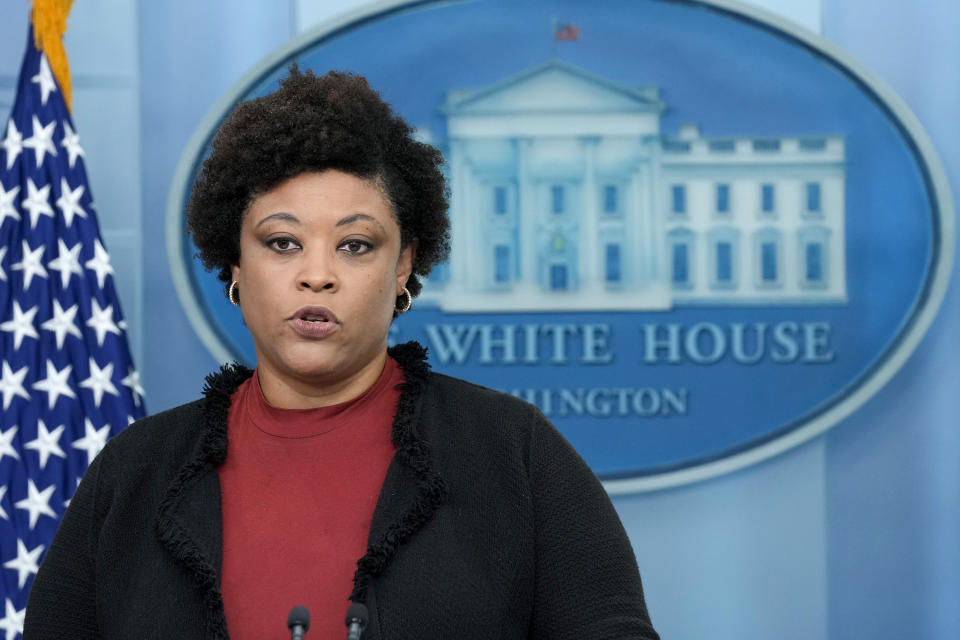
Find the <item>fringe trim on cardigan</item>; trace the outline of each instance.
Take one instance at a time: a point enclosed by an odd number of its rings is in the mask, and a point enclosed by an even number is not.
[[[204,390],[203,417],[204,435],[196,457],[180,469],[158,511],[157,532],[160,539],[178,559],[194,572],[194,578],[203,591],[203,599],[209,611],[213,613],[208,619],[208,629],[213,638],[228,638],[223,602],[215,569],[192,540],[173,515],[185,488],[198,477],[205,468],[214,467],[224,462],[227,451],[227,414],[230,404],[230,396],[241,383],[252,375],[253,371],[236,363],[222,366],[219,372],[207,376]]]
[[[426,349],[413,341],[390,348],[388,352],[398,363],[403,370],[405,381],[400,387],[401,394],[392,428],[392,441],[397,447],[396,460],[412,470],[418,478],[416,496],[407,511],[396,521],[390,524],[379,540],[370,544],[365,555],[358,560],[354,580],[354,588],[349,599],[355,602],[365,602],[371,580],[385,570],[401,545],[408,540],[430,520],[446,496],[446,488],[440,476],[433,469],[430,445],[415,429],[416,413],[430,367],[426,360]]]
[[[412,470],[417,479],[416,495],[405,513],[396,521],[390,524],[380,539],[369,545],[366,554],[358,560],[350,601],[365,602],[371,580],[384,571],[401,546],[429,521],[446,497],[446,485],[433,468],[430,444],[416,430],[417,410],[430,368],[426,360],[426,349],[415,341],[391,347],[388,352],[400,365],[405,377],[392,427],[391,438],[397,449],[395,456],[398,463]],[[204,392],[203,416],[204,434],[197,456],[180,470],[160,507],[157,531],[161,540],[175,556],[194,572],[197,583],[204,591],[204,599],[210,610],[219,614],[210,617],[210,634],[216,638],[227,638],[223,602],[216,571],[175,519],[174,512],[186,487],[206,469],[221,465],[227,454],[227,416],[231,395],[241,383],[252,375],[253,371],[236,363],[222,366],[220,371],[207,377]]]

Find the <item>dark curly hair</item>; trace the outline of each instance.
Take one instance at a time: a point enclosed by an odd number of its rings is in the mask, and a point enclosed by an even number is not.
[[[334,169],[377,182],[390,202],[400,228],[403,248],[416,238],[418,244],[411,276],[405,285],[414,297],[422,289],[417,274],[426,276],[433,266],[446,259],[449,249],[449,228],[447,192],[441,168],[444,158],[438,149],[413,139],[413,129],[385,103],[361,76],[333,71],[317,78],[310,70],[303,74],[294,63],[276,91],[263,97],[240,103],[221,125],[212,142],[212,154],[204,161],[187,206],[187,228],[205,268],[216,271],[227,288],[231,280],[231,266],[239,262],[241,221],[253,199],[281,183],[304,172]]]

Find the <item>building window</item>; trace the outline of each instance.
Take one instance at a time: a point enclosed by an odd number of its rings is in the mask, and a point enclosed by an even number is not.
[[[708,259],[711,267],[710,272],[710,287],[718,289],[734,289],[738,287],[738,260],[740,231],[730,226],[720,226],[710,230],[708,234],[708,245],[710,252]]]
[[[782,246],[783,242],[783,235],[781,231],[772,227],[767,227],[757,231],[752,238],[754,286],[760,289],[781,288],[784,278],[784,266]],[[788,268],[791,273],[796,273],[796,269]]]
[[[806,211],[812,213],[821,213],[821,187],[820,183],[811,182],[806,184]]]
[[[604,213],[611,214],[618,212],[618,189],[616,185],[605,185],[603,189],[603,209]]]
[[[716,187],[716,209],[717,213],[724,214],[729,213],[730,209],[730,189],[729,184],[718,184]]]
[[[690,283],[689,262],[689,245],[686,243],[675,243],[672,247],[672,282],[676,285],[686,285]]]
[[[827,144],[827,140],[823,138],[801,138],[798,142],[798,146],[801,151],[821,151],[826,149]]]
[[[730,153],[735,151],[735,140],[711,140],[708,144],[709,149],[711,152]]]
[[[732,244],[729,242],[718,242],[715,247],[716,255],[716,281],[721,284],[730,284],[733,279],[733,267]]]
[[[823,244],[812,242],[805,245],[805,266],[806,280],[810,283],[819,283],[823,281],[823,254],[822,256]]]
[[[555,214],[560,214],[564,212],[564,187],[561,185],[555,185],[551,187],[551,211]]]
[[[550,288],[555,291],[562,290],[566,290],[568,287],[568,270],[566,265],[560,264],[551,265],[550,272]]]
[[[761,250],[761,281],[766,284],[776,283],[778,279],[777,258],[777,246],[776,242],[771,241],[761,242],[760,248]]]
[[[693,287],[695,270],[694,265],[695,257],[695,234],[690,230],[682,227],[673,229],[668,232],[668,253],[670,272],[670,279],[674,289],[689,289]]]
[[[684,185],[672,185],[671,190],[671,211],[675,214],[684,214],[686,211],[686,189]]]
[[[761,187],[761,209],[763,213],[773,213],[775,209],[775,192],[774,185],[770,184],[763,184]]]
[[[501,186],[494,187],[494,210],[497,215],[502,215],[507,213],[507,191],[505,187]]]
[[[757,139],[752,142],[754,151],[764,153],[770,153],[780,151],[780,139]]]
[[[611,243],[605,245],[605,269],[606,281],[609,283],[619,283],[621,280],[621,248],[619,244]]]
[[[510,251],[508,245],[496,245],[494,259],[494,278],[496,283],[504,283],[510,281]]]
[[[798,231],[799,255],[801,262],[798,266],[799,284],[803,287],[808,288],[821,289],[829,286],[830,273],[829,252],[830,230],[821,226],[805,226]]]

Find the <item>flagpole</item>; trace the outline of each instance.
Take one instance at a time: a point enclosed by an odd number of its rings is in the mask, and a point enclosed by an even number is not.
[[[551,60],[555,60],[557,57],[557,46],[556,33],[558,21],[557,17],[553,16],[551,19],[551,26],[550,39],[551,43],[550,54]]]

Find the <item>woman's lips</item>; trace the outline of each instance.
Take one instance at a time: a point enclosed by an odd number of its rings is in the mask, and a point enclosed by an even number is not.
[[[318,306],[308,306],[300,309],[287,320],[295,332],[300,336],[311,339],[323,339],[338,329],[339,321],[331,310]]]

